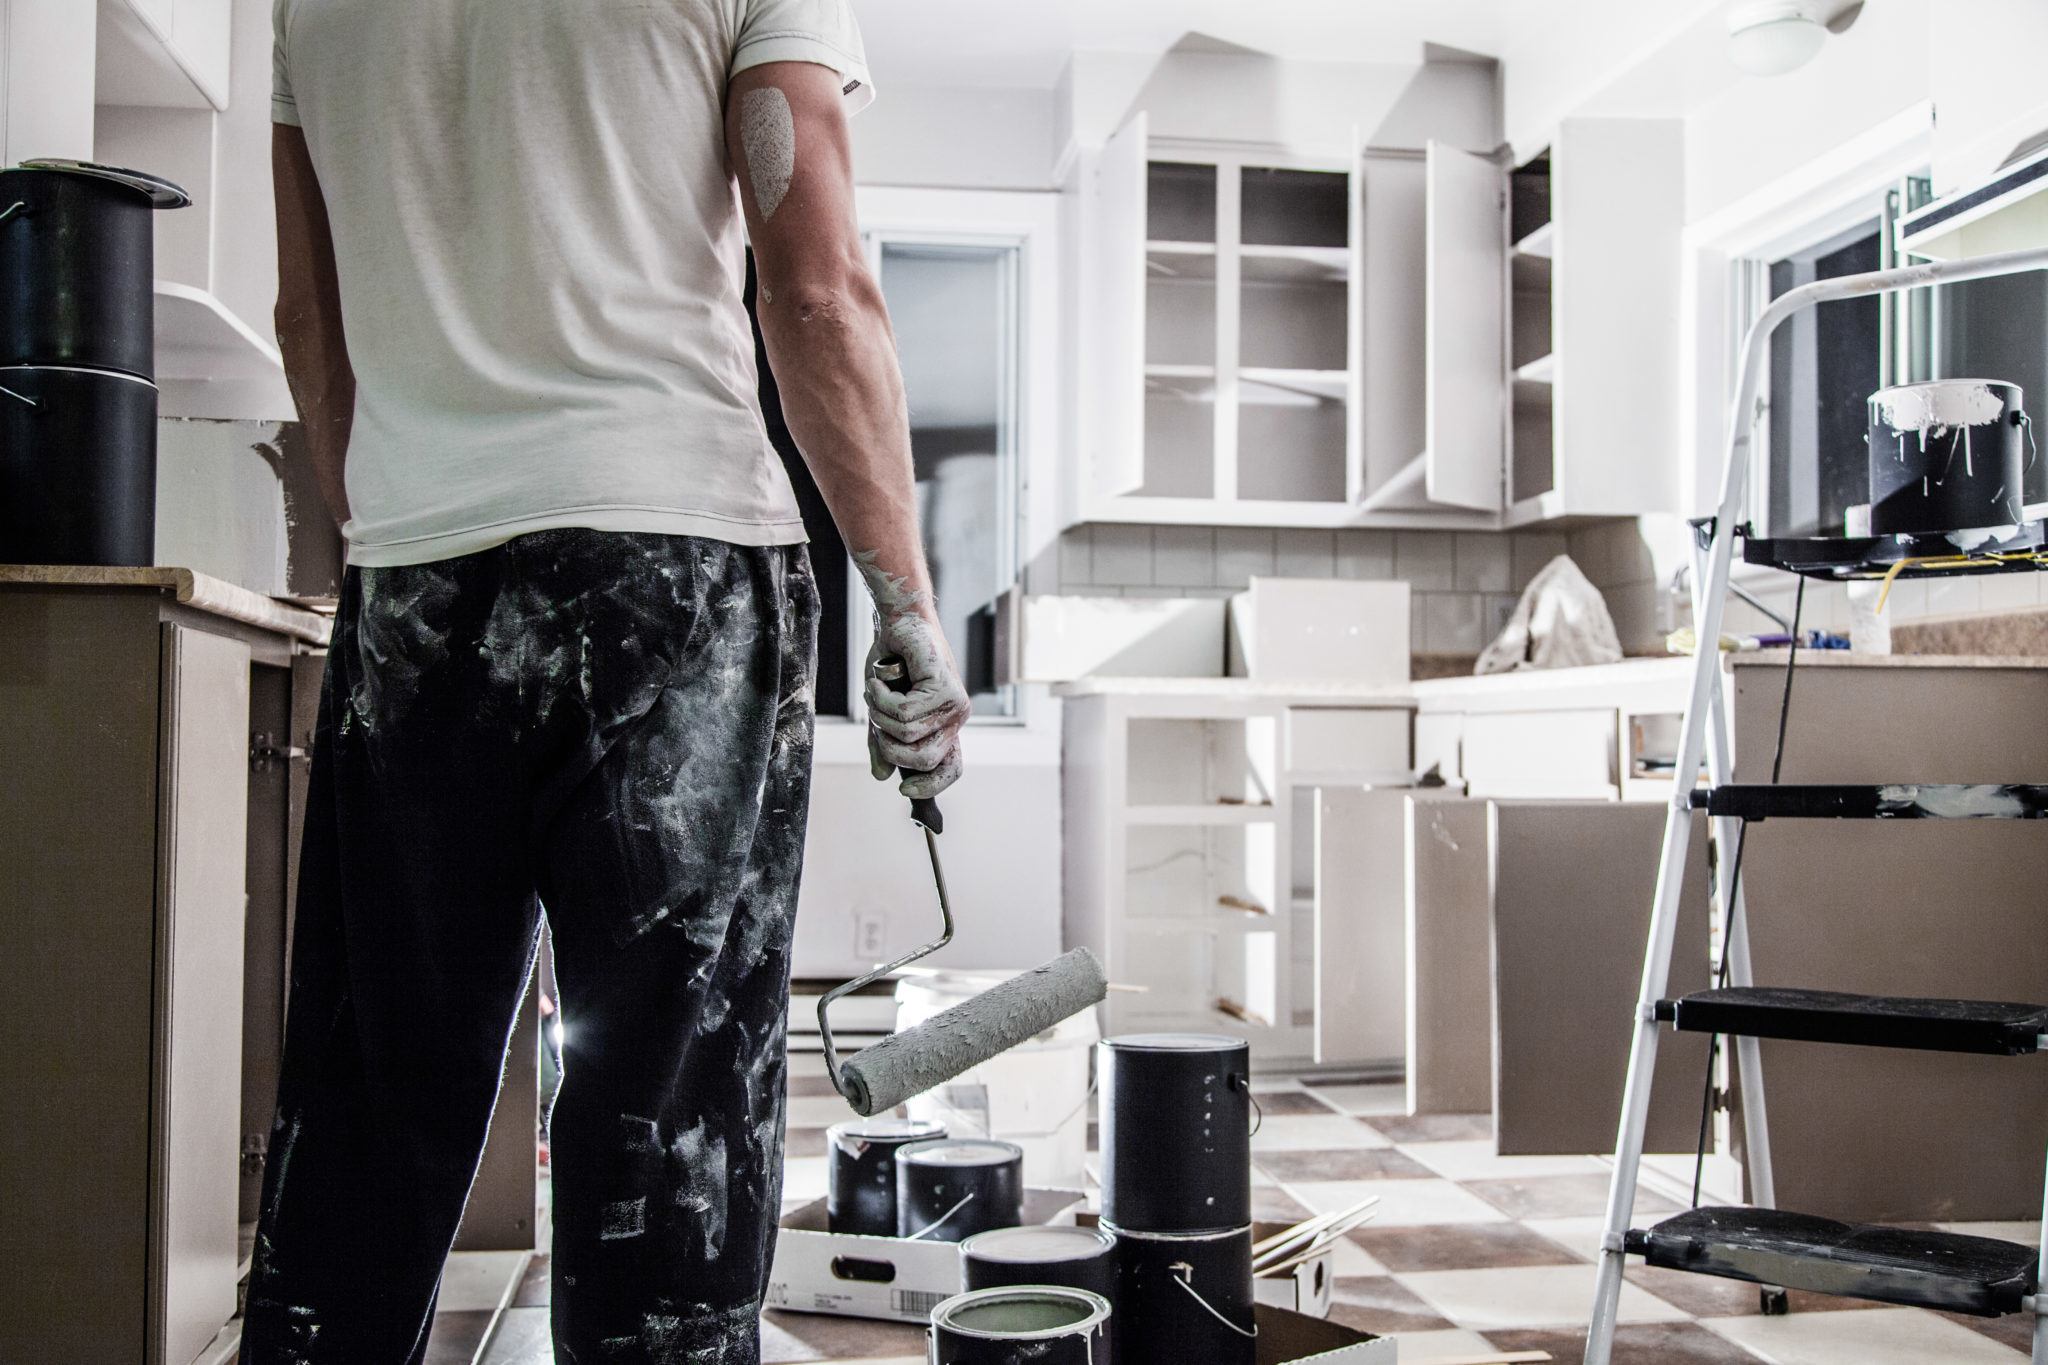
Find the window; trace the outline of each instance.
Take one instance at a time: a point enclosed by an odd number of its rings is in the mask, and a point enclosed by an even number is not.
[[[995,604],[1018,576],[1017,291],[1020,248],[1014,243],[941,242],[875,234],[877,273],[893,322],[908,401],[920,516],[943,629],[957,653],[973,699],[976,720],[1016,714],[1015,689],[992,684]]]
[[[1768,407],[1762,442],[1767,454],[1754,514],[1767,535],[1786,538],[1843,534],[1846,511],[1869,499],[1866,398],[1888,384],[1939,378],[1989,378],[2020,384],[2030,412],[2048,411],[2048,278],[2032,273],[1828,303],[1794,314],[1774,334],[1761,393]],[[1888,240],[1893,220],[1930,199],[1929,180],[1916,175],[1886,194],[1876,213],[1847,225],[1817,229],[1809,245],[1743,262],[1743,328],[1769,300],[1810,281],[1890,267],[1900,263]],[[2036,516],[2048,512],[2048,462],[2033,458],[2028,465],[2026,500]]]

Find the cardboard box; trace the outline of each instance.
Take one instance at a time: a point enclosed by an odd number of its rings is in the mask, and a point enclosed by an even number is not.
[[[1255,1355],[1256,1365],[1381,1365],[1398,1365],[1398,1345],[1394,1337],[1378,1337],[1341,1325],[1262,1304],[1255,1307],[1258,1336]]]
[[[1249,588],[1230,598],[1227,642],[1229,675],[1279,683],[1337,681],[1366,686],[1397,687],[1410,681],[1410,587],[1404,582],[1251,578]]]
[[[958,1243],[829,1233],[827,1229],[826,1202],[820,1198],[783,1216],[764,1306],[772,1308],[924,1324],[933,1306],[964,1289]],[[1082,1191],[1029,1188],[1025,1193],[1023,1219],[1027,1226],[1074,1222],[1074,1210],[1086,1198]]]

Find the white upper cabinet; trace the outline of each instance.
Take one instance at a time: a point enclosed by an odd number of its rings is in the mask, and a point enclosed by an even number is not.
[[[98,48],[96,99],[100,104],[226,110],[229,102],[232,0],[98,0]]]
[[[1562,122],[1548,155],[1512,174],[1518,227],[1510,266],[1510,436],[1507,525],[1678,511],[1679,269],[1683,212],[1683,128],[1678,120],[1583,118]]]
[[[1359,147],[1348,166],[1231,146],[1151,141],[1141,114],[1096,157],[1081,210],[1085,270],[1077,286],[1082,386],[1079,520],[1271,526],[1496,529],[1677,510],[1678,277],[1683,206],[1682,127],[1676,120],[1574,119],[1562,124],[1551,151],[1523,168],[1434,141],[1423,150]]]
[[[1079,287],[1084,462],[1081,519],[1170,523],[1318,526],[1351,525],[1366,480],[1361,465],[1358,240],[1355,180],[1341,164],[1215,148],[1153,143],[1141,114],[1122,129],[1095,159],[1083,208],[1084,268]]]

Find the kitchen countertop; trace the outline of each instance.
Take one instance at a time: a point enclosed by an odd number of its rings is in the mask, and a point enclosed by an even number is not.
[[[152,589],[170,593],[179,604],[322,647],[329,641],[331,618],[195,571],[172,566],[119,566],[21,565],[0,564],[0,586],[21,585]]]

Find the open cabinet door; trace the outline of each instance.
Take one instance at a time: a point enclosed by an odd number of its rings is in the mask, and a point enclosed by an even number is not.
[[[1147,118],[1141,110],[1101,150],[1092,176],[1093,217],[1087,227],[1089,264],[1080,309],[1094,361],[1088,366],[1092,419],[1086,423],[1086,491],[1090,503],[1135,492],[1144,482],[1144,368],[1147,208]]]
[[[1372,510],[1419,510],[1428,508],[1419,474],[1424,457],[1425,363],[1415,339],[1423,331],[1425,262],[1420,226],[1425,216],[1425,170],[1422,158],[1411,152],[1360,147],[1352,163],[1351,271],[1349,304],[1351,391],[1349,430],[1353,507],[1368,501]]]
[[[1506,295],[1507,287],[1503,173],[1491,160],[1432,142],[1426,151],[1425,311],[1427,494],[1432,503],[1497,513],[1503,507]]]

